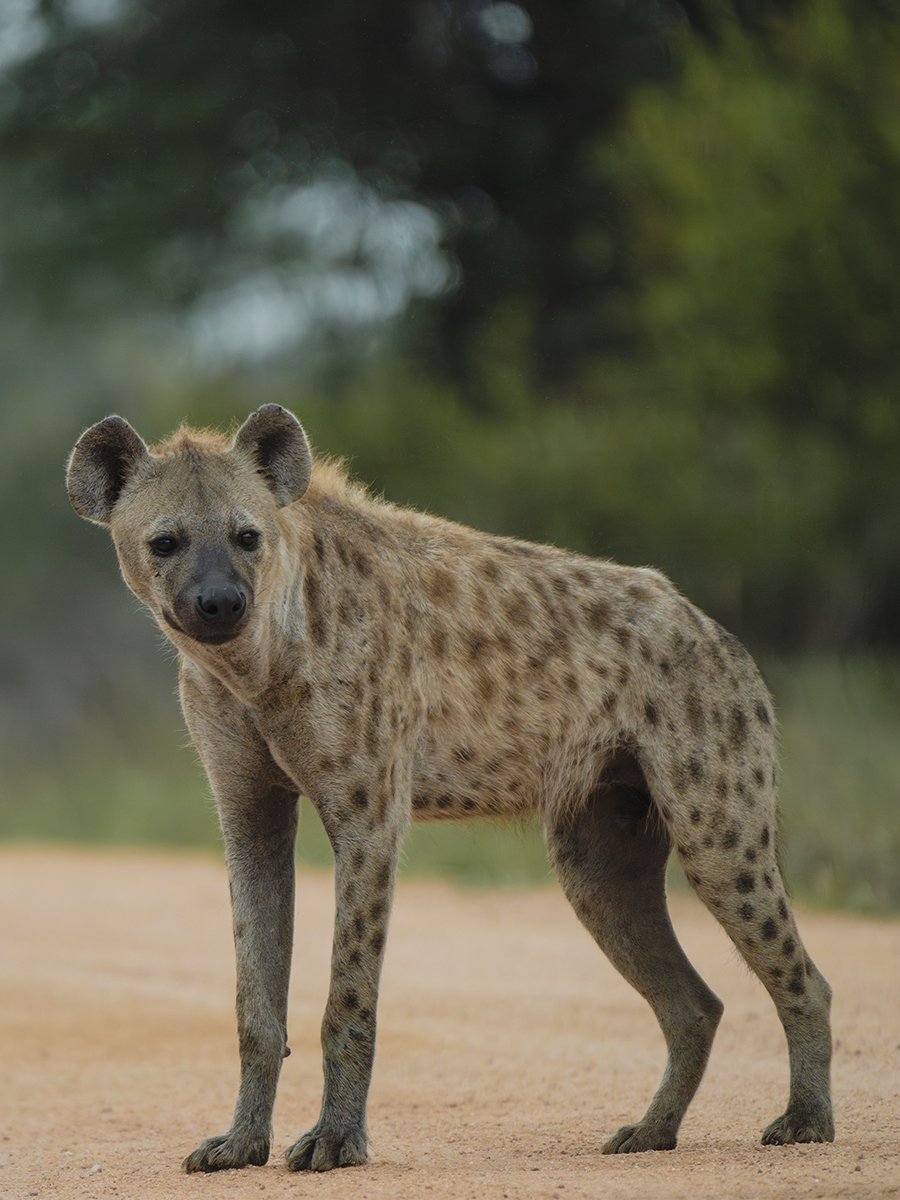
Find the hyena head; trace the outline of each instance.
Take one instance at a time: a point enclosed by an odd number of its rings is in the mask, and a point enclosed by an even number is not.
[[[280,527],[277,510],[305,495],[313,463],[305,433],[296,418],[283,407],[269,403],[250,416],[230,443],[223,437],[183,432],[151,451],[126,421],[113,415],[87,429],[74,447],[67,468],[68,495],[76,511],[86,519],[110,527],[124,579],[133,593],[151,610],[163,630],[180,646],[185,640],[207,644],[224,644],[250,631],[259,602],[278,569]]]

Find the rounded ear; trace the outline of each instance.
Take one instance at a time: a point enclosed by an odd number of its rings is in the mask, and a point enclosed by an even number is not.
[[[87,429],[80,437],[69,458],[67,466],[67,489],[69,498],[76,511],[84,518],[99,524],[108,524],[114,506],[126,481],[140,464],[149,460],[149,454],[144,443],[128,422],[118,416],[110,416]]]
[[[266,404],[249,416],[234,437],[233,449],[246,454],[254,464],[258,473],[264,477],[280,507],[300,499],[305,493],[309,484],[312,468],[312,456],[306,435],[296,416],[278,404]]]

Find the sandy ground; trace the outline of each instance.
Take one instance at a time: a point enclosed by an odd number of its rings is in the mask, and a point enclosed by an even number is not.
[[[179,1161],[202,1137],[227,1128],[236,1084],[232,949],[224,868],[217,860],[190,856],[8,849],[0,852],[0,1195],[7,1197],[225,1198],[368,1197],[464,1200],[471,1197],[628,1198],[881,1197],[900,1196],[900,924],[801,912],[807,944],[835,988],[837,1143],[832,1146],[763,1148],[758,1131],[783,1108],[788,1074],[783,1036],[768,997],[744,969],[721,930],[692,897],[675,897],[672,914],[688,953],[727,1005],[712,1061],[674,1152],[603,1158],[598,1150],[605,1135],[641,1114],[664,1065],[662,1039],[648,1010],[595,949],[556,889],[475,893],[440,884],[401,882],[387,954],[370,1114],[371,1158],[368,1166],[319,1176],[290,1174],[280,1162],[284,1148],[317,1116],[320,1082],[318,1028],[326,991],[332,898],[327,875],[301,872],[290,1020],[292,1054],[283,1071],[270,1165],[207,1176],[180,1175]]]

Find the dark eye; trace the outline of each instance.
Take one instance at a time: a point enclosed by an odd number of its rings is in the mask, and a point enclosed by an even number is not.
[[[247,550],[253,550],[258,546],[260,535],[258,531],[251,529],[246,529],[237,534],[237,540],[240,546]]]
[[[179,543],[177,538],[171,535],[160,535],[149,542],[152,553],[160,557],[167,557],[173,554],[178,547]]]

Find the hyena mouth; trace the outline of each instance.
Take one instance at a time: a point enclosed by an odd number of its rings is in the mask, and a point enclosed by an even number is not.
[[[212,633],[192,633],[182,627],[175,619],[171,612],[163,607],[162,614],[165,622],[176,632],[192,640],[205,645],[222,645],[235,639],[241,631],[240,629],[216,634]]]

